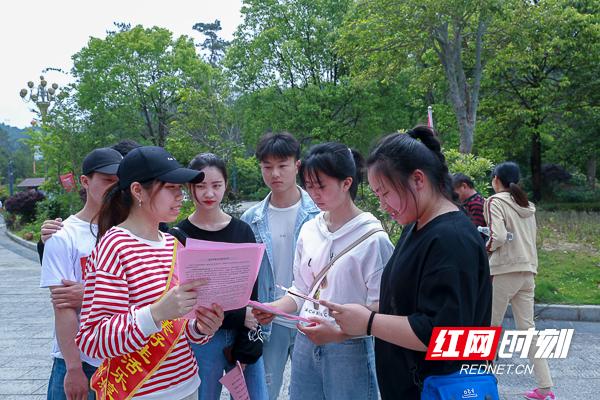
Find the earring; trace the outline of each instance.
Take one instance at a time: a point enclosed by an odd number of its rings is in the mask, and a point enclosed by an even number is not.
[[[138,206],[141,207],[142,207],[142,201],[140,198],[138,201]]]

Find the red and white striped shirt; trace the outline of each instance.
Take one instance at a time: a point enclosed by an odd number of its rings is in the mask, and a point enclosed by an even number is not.
[[[123,228],[113,227],[102,238],[91,254],[87,266],[83,303],[81,313],[81,322],[76,341],[83,353],[92,357],[104,359],[124,355],[143,348],[148,342],[151,334],[161,330],[154,322],[149,308],[161,295],[165,288],[170,271],[173,253],[174,239],[170,234],[163,234],[162,242],[151,242],[135,236]],[[161,398],[178,399],[190,394],[199,386],[199,380],[196,361],[186,338],[195,343],[205,344],[210,337],[198,333],[194,327],[196,321],[190,321],[184,333],[170,354],[133,397],[151,399]]]

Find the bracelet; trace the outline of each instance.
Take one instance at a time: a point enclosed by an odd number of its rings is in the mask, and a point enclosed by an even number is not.
[[[368,321],[366,333],[367,336],[371,336],[372,325],[373,323],[374,317],[376,313],[375,311],[371,311],[371,313]]]

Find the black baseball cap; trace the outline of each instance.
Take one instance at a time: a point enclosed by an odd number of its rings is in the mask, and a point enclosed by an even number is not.
[[[89,153],[84,159],[82,165],[82,171],[83,175],[88,175],[94,172],[98,172],[111,175],[116,175],[120,163],[123,157],[119,152],[111,148],[105,148],[98,148]]]
[[[133,182],[147,182],[155,179],[163,182],[180,184],[189,183],[200,183],[204,178],[204,173],[200,171],[182,167],[171,154],[167,152],[164,148],[156,146],[143,146],[131,150],[123,159],[119,166],[117,173],[119,180],[119,187],[122,189],[128,189]]]

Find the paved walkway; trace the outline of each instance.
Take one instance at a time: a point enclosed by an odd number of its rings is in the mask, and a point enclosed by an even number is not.
[[[49,353],[51,349],[53,319],[48,291],[39,289],[40,266],[35,253],[16,244],[7,237],[2,229],[0,233],[0,400],[30,400],[45,399],[51,364]]]
[[[48,290],[38,289],[40,266],[35,253],[16,244],[5,236],[4,231],[0,227],[0,400],[44,400],[51,366],[50,351],[52,336],[53,320]],[[598,399],[600,391],[600,323],[555,321],[546,320],[537,322],[538,328],[576,328],[568,358],[564,360],[550,360],[550,366],[556,387],[557,399],[564,400]],[[523,391],[534,386],[533,376],[504,375],[499,377],[501,396],[504,400],[520,399]],[[289,364],[286,370],[286,385],[281,393],[287,393],[287,381],[289,381]],[[511,327],[512,321],[507,319],[506,325]],[[523,360],[513,360],[515,364]]]

